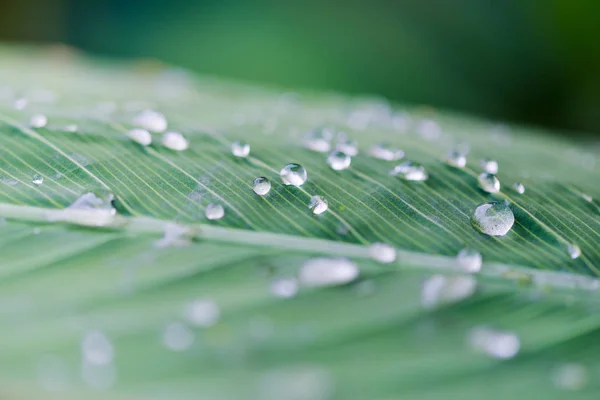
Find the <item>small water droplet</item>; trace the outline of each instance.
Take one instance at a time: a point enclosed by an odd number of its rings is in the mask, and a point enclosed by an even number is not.
[[[297,294],[298,290],[298,283],[296,279],[292,278],[282,278],[271,281],[270,290],[272,294],[276,297],[283,298],[292,298]]]
[[[340,285],[348,283],[356,279],[359,274],[359,268],[354,262],[346,258],[314,258],[305,262],[299,272],[299,280],[303,285],[315,287]]]
[[[575,244],[570,244],[567,249],[570,257],[572,259],[576,259],[580,257],[581,255],[581,250],[579,246]]]
[[[46,126],[48,122],[48,120],[46,116],[42,114],[34,114],[30,119],[29,125],[33,128],[42,128]]]
[[[253,187],[253,191],[258,195],[263,196],[267,194],[268,194],[271,189],[271,182],[265,177],[259,177],[254,180]]]
[[[78,130],[78,126],[74,124],[71,124],[64,127],[64,130],[68,132],[77,132]]]
[[[336,151],[344,153],[349,156],[356,156],[358,153],[358,143],[354,140],[352,140],[347,137],[343,133],[339,133],[335,147]]]
[[[312,210],[313,214],[318,215],[324,213],[328,208],[328,201],[324,198],[320,196],[312,196],[309,203],[309,208]]]
[[[518,354],[520,347],[520,340],[518,336],[512,332],[496,330],[488,327],[475,327],[469,332],[468,337],[469,343],[473,349],[479,352],[484,353],[494,358],[501,359],[508,359],[512,358]]]
[[[454,276],[434,275],[423,283],[421,294],[421,303],[423,307],[428,309],[435,308],[441,305],[458,302],[471,296],[476,291],[477,282],[475,278],[471,276]]]
[[[471,220],[474,227],[483,233],[492,236],[505,236],[510,230],[514,223],[514,214],[508,205],[504,202],[491,202],[482,204],[477,207]]]
[[[141,111],[134,119],[133,124],[145,129],[151,132],[157,132],[155,133],[164,132],[167,128],[167,120],[165,116],[161,113],[150,109]]]
[[[337,150],[335,150],[329,154],[327,159],[327,163],[329,164],[332,169],[337,171],[346,169],[350,166],[351,162],[351,157],[344,152]]]
[[[395,248],[389,244],[383,243],[374,243],[369,246],[369,254],[372,259],[378,262],[383,263],[391,263],[395,261],[397,256],[397,252]]]
[[[371,148],[370,152],[371,156],[372,156],[378,159],[389,161],[393,161],[398,160],[403,158],[405,154],[403,150],[393,147],[386,143],[379,143]]]
[[[497,161],[484,158],[480,161],[480,165],[483,170],[489,174],[497,174],[498,172],[498,165]]]
[[[404,180],[411,181],[424,181],[428,179],[428,174],[424,166],[418,163],[411,161],[406,161],[401,164],[397,165],[390,173],[390,175],[399,177]]]
[[[439,139],[442,133],[441,128],[438,123],[432,120],[421,120],[417,125],[416,129],[419,134],[426,140],[433,141]]]
[[[162,139],[162,145],[170,149],[177,151],[181,151],[185,150],[189,147],[189,143],[187,139],[179,132],[170,131],[163,134]]]
[[[457,258],[457,262],[462,268],[466,272],[472,273],[479,272],[481,268],[482,264],[482,257],[480,253],[476,250],[471,248],[464,248],[458,253]]]
[[[333,137],[333,130],[326,128],[316,128],[307,133],[304,138],[303,143],[305,147],[311,150],[318,152],[326,152],[330,151],[331,147],[331,141]]]
[[[105,334],[97,330],[93,330],[85,334],[85,335],[81,343],[81,349],[83,360],[87,363],[94,365],[106,365],[112,363],[114,356],[114,350],[111,341],[107,338]]]
[[[579,390],[586,386],[588,382],[589,376],[588,370],[584,365],[577,363],[567,363],[557,366],[554,370],[552,376],[553,383],[557,388],[565,390]]]
[[[171,351],[179,352],[184,351],[190,348],[194,341],[194,335],[191,329],[185,324],[181,322],[174,322],[167,324],[163,332],[162,337],[163,344]]]
[[[34,174],[32,178],[32,183],[36,185],[40,185],[43,183],[44,179],[40,174]]]
[[[247,143],[243,141],[234,141],[231,146],[232,154],[237,157],[246,157],[249,155],[250,151],[250,145]]]
[[[28,104],[28,100],[25,98],[19,98],[14,101],[13,106],[16,110],[22,110],[26,108]]]
[[[210,220],[216,220],[220,219],[225,215],[225,211],[222,205],[213,203],[206,205],[205,214],[206,218]]]
[[[175,223],[166,223],[164,229],[163,237],[155,242],[154,243],[154,247],[158,248],[177,247],[183,247],[189,245],[191,242],[191,238],[190,236],[191,232],[189,228]]]
[[[486,192],[491,193],[498,193],[500,190],[500,182],[496,176],[492,174],[484,172],[479,175],[478,178],[479,187]]]
[[[522,183],[518,183],[518,182],[513,184],[513,188],[516,192],[520,194],[524,194],[525,192],[525,187]]]
[[[592,201],[593,203],[593,197],[590,195],[583,193],[582,192],[581,196],[584,200],[591,203]]]
[[[18,185],[19,182],[16,180],[10,177],[5,176],[1,178],[2,183],[7,185],[9,186],[13,186]]]
[[[287,185],[300,186],[306,182],[307,178],[307,172],[305,168],[298,164],[290,163],[280,170],[280,176],[283,184]]]
[[[213,300],[199,298],[192,301],[186,306],[185,313],[186,319],[192,324],[196,326],[207,328],[216,324],[220,318],[221,312],[217,304]]]
[[[127,132],[127,136],[134,141],[144,146],[149,146],[152,142],[152,137],[149,131],[145,129],[139,128],[136,128],[132,129]]]
[[[459,168],[463,168],[465,167],[467,162],[467,158],[465,154],[459,151],[453,150],[448,153],[446,157],[446,162],[450,165]]]

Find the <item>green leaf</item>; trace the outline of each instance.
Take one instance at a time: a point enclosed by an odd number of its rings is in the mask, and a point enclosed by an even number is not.
[[[598,359],[600,238],[597,145],[527,128],[502,125],[428,109],[393,106],[380,99],[347,97],[331,94],[290,93],[195,77],[176,69],[150,63],[116,64],[83,58],[64,49],[24,50],[1,48],[0,53],[0,241],[0,394],[6,398],[241,399],[418,399],[593,398],[597,392]],[[280,298],[271,293],[273,279],[294,278],[305,263],[314,257],[348,257],[360,267],[359,279],[333,287],[304,287],[293,298]],[[320,125],[346,132],[361,148],[348,170],[334,171],[326,164],[327,155],[303,147],[304,133]],[[169,129],[183,133],[191,145],[182,152],[161,146],[159,134],[153,134],[153,145],[144,147],[127,137],[135,116],[144,109],[158,110],[167,117]],[[477,206],[488,201],[508,201],[516,222],[506,236],[490,237],[474,229],[470,220]],[[369,148],[383,140],[403,149],[407,159],[423,164],[430,177],[425,181],[404,181],[388,173],[397,163],[370,157]],[[434,275],[444,276],[461,291],[476,278],[477,290],[470,296],[448,295],[453,302],[424,307],[422,287]],[[477,187],[480,158],[497,159],[502,191],[490,195]],[[112,193],[118,214],[65,208],[90,191],[105,198]],[[300,187],[282,185],[278,171],[291,161],[305,166],[309,180]],[[466,246],[481,252],[484,262],[479,273],[466,276],[455,255]],[[185,309],[196,298],[217,306],[220,314],[215,324],[206,308],[197,327],[186,320]],[[397,261],[382,265],[372,258],[371,244],[381,242],[397,247]],[[466,168],[447,166],[444,154],[462,143],[471,147]],[[329,211],[314,216],[307,205],[314,194],[328,199]],[[251,183],[259,176],[267,177],[273,185],[267,196],[256,196]],[[239,139],[252,145],[249,158],[233,157],[230,144]],[[95,342],[96,365],[82,360],[82,340]],[[209,221],[203,213],[210,202],[223,205],[225,217]],[[49,118],[44,128],[29,126],[33,114]],[[174,242],[160,240],[164,232],[181,232]],[[520,194],[510,186],[522,181],[526,193]],[[573,246],[580,248],[581,255],[572,260]],[[33,182],[36,174],[43,178],[41,185]],[[506,332],[499,339],[489,332]]]

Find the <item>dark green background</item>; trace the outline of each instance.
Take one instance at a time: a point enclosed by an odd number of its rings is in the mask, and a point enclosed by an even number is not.
[[[379,94],[406,103],[427,104],[501,119],[590,132],[600,132],[600,1],[594,0],[410,1],[364,0],[331,1],[315,0],[294,1],[276,0],[243,1],[239,0],[181,0],[159,1],[127,0],[16,0],[0,4],[0,41],[64,42],[94,53],[113,56],[157,58],[204,73],[296,88],[332,89],[346,92]]]

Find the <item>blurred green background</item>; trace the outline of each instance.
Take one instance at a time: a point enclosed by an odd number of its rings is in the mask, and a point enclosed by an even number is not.
[[[390,99],[412,104],[425,104],[510,121],[595,133],[600,132],[600,0],[578,0],[426,1],[357,0],[337,1],[311,0],[296,1],[274,0],[180,0],[158,1],[129,0],[15,0],[0,4],[0,41],[67,43],[90,52],[109,56],[155,58],[208,74],[282,86],[292,89],[321,89],[382,95]]]

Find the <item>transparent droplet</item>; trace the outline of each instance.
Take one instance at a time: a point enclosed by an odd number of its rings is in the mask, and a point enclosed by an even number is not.
[[[81,349],[83,360],[87,363],[94,365],[106,365],[112,363],[114,356],[114,351],[113,346],[109,339],[100,331],[95,330],[86,333],[81,343]]]
[[[500,182],[496,176],[492,174],[484,172],[478,176],[478,181],[480,188],[486,192],[491,193],[498,193],[500,190]]]
[[[416,129],[419,134],[424,138],[431,141],[439,139],[442,133],[441,127],[438,124],[438,123],[432,120],[422,120],[418,122]]]
[[[525,192],[525,186],[521,183],[515,183],[513,184],[513,188],[517,193],[521,194],[524,194]]]
[[[143,110],[133,119],[133,124],[149,131],[158,133],[163,132],[167,129],[167,120],[165,116],[161,113],[153,110]]]
[[[298,290],[298,281],[293,278],[281,278],[272,281],[270,286],[270,290],[272,294],[276,297],[285,298],[292,298],[297,294]]]
[[[225,215],[225,211],[222,205],[213,203],[206,205],[205,214],[206,218],[210,220],[216,220],[220,219]]]
[[[553,372],[552,379],[555,386],[560,389],[567,390],[579,390],[583,388],[587,385],[589,378],[589,374],[587,369],[584,365],[577,363],[566,363],[556,367]]]
[[[594,202],[593,201],[593,197],[592,196],[588,194],[582,193],[581,196],[584,200],[590,203]]]
[[[77,132],[78,130],[78,126],[74,124],[70,124],[70,125],[65,126],[64,130],[68,132]]]
[[[329,286],[346,284],[356,279],[359,274],[359,268],[354,262],[346,258],[314,258],[305,262],[299,272],[299,279],[302,284],[306,286]]]
[[[79,197],[69,206],[63,210],[58,210],[48,217],[48,221],[52,222],[57,221],[66,221],[88,226],[106,226],[113,222],[116,214],[116,210],[112,204],[114,197],[111,192],[103,192],[99,195],[92,192],[88,192]]]
[[[335,150],[329,154],[327,159],[327,163],[329,164],[332,169],[337,171],[346,169],[350,166],[351,162],[351,157],[342,151]]]
[[[383,243],[374,243],[369,246],[369,254],[372,259],[378,262],[383,263],[391,263],[395,261],[397,256],[397,252],[395,248],[389,244]]]
[[[76,199],[72,204],[68,206],[68,209],[89,210],[107,210],[115,213],[116,211],[113,206],[112,202],[114,199],[114,195],[109,192],[104,192],[97,194],[93,192],[87,192]]]
[[[480,165],[481,167],[486,173],[491,174],[497,174],[498,172],[498,165],[497,161],[484,158],[480,161]]]
[[[280,170],[280,175],[282,182],[286,185],[300,186],[306,182],[307,178],[307,172],[305,168],[298,164],[290,163]]]
[[[398,160],[403,158],[405,154],[403,150],[393,147],[386,143],[379,143],[371,148],[370,153],[373,157],[383,160],[389,161],[393,161]]]
[[[46,126],[48,122],[48,120],[46,116],[42,114],[34,114],[30,119],[29,125],[33,128],[42,128]]]
[[[428,174],[424,166],[420,164],[410,161],[406,161],[401,164],[397,165],[390,173],[391,175],[400,177],[401,179],[409,181],[424,181],[428,179]]]
[[[185,313],[186,319],[193,325],[206,328],[215,325],[219,320],[221,313],[220,308],[213,300],[200,298],[192,301],[186,306]]]
[[[467,158],[465,154],[461,152],[454,150],[448,153],[446,157],[446,162],[450,165],[459,168],[463,168],[465,167],[467,162]]]
[[[343,134],[337,141],[335,147],[336,151],[344,153],[349,156],[356,156],[358,153],[358,144],[357,142],[346,137]]]
[[[167,325],[163,331],[162,338],[163,343],[169,350],[177,352],[184,351],[190,348],[194,341],[194,335],[192,331],[188,326],[181,322],[172,322]]]
[[[572,259],[576,259],[580,257],[581,255],[581,250],[579,246],[575,244],[570,244],[567,249],[570,257]]]
[[[163,237],[160,239],[154,242],[154,247],[158,248],[177,247],[183,247],[189,245],[191,242],[191,231],[188,227],[174,223],[166,223],[164,229]]]
[[[476,250],[471,248],[464,248],[458,253],[457,258],[457,262],[465,272],[474,273],[480,271],[482,264],[482,257],[480,253]]]
[[[318,215],[324,213],[328,208],[328,201],[324,198],[320,196],[312,196],[309,203],[309,208],[312,210],[313,214]]]
[[[139,128],[135,128],[133,129],[132,129],[127,132],[127,136],[134,141],[144,146],[146,146],[150,145],[152,141],[152,137],[149,131],[145,129]]]
[[[331,148],[331,141],[333,137],[333,131],[327,128],[317,128],[312,130],[305,135],[303,142],[305,147],[311,150],[319,152],[329,152]]]
[[[477,207],[471,220],[474,227],[483,233],[492,236],[505,236],[510,230],[514,223],[514,214],[506,202],[490,202],[482,204]]]
[[[43,183],[44,179],[40,174],[34,174],[32,178],[32,183],[36,185],[40,185]]]
[[[271,189],[271,182],[265,177],[259,177],[254,180],[253,187],[253,191],[258,195],[263,196],[267,194],[268,194]]]
[[[179,132],[170,131],[165,133],[162,137],[162,145],[170,149],[177,151],[181,151],[185,150],[189,147],[189,143],[187,139]]]
[[[421,303],[424,308],[431,309],[446,304],[455,303],[472,296],[476,289],[477,283],[476,279],[470,275],[464,276],[454,276],[434,275],[423,283],[421,294]]]
[[[26,108],[28,104],[28,100],[25,98],[19,98],[14,101],[13,106],[16,110],[22,110]]]
[[[232,151],[232,154],[237,157],[246,157],[249,155],[250,151],[250,146],[248,143],[241,141],[237,141],[232,143],[231,147]]]
[[[488,355],[488,356],[499,359],[508,359],[512,358],[518,354],[520,347],[520,340],[518,336],[512,332],[496,330],[485,326],[473,328],[468,335],[468,339],[469,343],[474,350]]]

